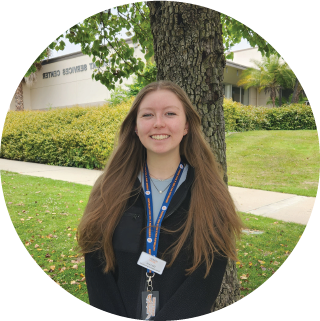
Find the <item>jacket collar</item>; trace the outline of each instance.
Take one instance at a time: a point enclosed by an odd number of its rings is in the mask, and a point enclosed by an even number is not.
[[[184,163],[184,164],[188,164],[188,171],[187,176],[184,182],[180,185],[179,190],[180,188],[180,187],[184,185],[184,189],[188,190],[192,184],[194,180],[194,168],[188,163],[184,157],[182,159]],[[135,190],[139,188],[140,186],[142,190],[142,187],[140,181],[137,177],[134,184],[134,187],[133,187]]]
[[[165,219],[173,213],[181,204],[184,200],[186,196],[194,181],[195,171],[193,167],[187,162],[185,158],[182,158],[183,162],[188,165],[188,171],[187,176],[184,182],[178,188],[173,196],[168,209],[164,218]],[[140,191],[139,196],[142,198],[145,209],[146,207],[145,198],[141,184],[139,179],[137,177],[136,180],[134,184],[134,190],[136,190],[140,188]]]

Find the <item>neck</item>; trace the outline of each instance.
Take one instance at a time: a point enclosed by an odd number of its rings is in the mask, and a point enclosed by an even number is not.
[[[179,154],[173,155],[167,156],[169,155],[156,155],[148,153],[147,154],[147,163],[149,171],[150,176],[157,179],[162,179],[160,180],[166,179],[174,175],[175,171],[176,171],[181,159]]]

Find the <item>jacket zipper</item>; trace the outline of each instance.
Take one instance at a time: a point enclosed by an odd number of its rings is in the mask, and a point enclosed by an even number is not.
[[[170,210],[172,211],[167,214],[169,215],[167,215],[162,219],[165,220],[166,219],[174,213],[180,205],[181,205],[182,201],[180,202],[176,205],[174,209]]]
[[[146,274],[144,268],[142,268],[142,270],[140,280],[140,289],[138,298],[137,311],[136,319],[141,319],[142,299],[142,292],[144,291],[146,280]],[[144,208],[145,218],[147,217],[146,208],[146,204],[144,196],[144,194],[142,194],[143,204]],[[147,248],[146,247],[146,238],[144,237],[143,245],[143,249]],[[142,193],[141,191],[140,193]]]
[[[166,219],[174,213],[178,208],[181,204],[185,198],[189,188],[188,186],[187,191],[184,196],[184,197],[180,199],[180,203],[179,201],[176,206],[166,215],[165,216],[163,219],[164,220]]]
[[[173,214],[181,204],[185,198],[187,194],[190,187],[190,183],[186,188],[186,192],[183,198],[181,198],[179,203],[165,216],[163,220],[167,218]],[[186,164],[183,165],[186,166]]]
[[[142,293],[145,289],[146,279],[146,274],[143,268],[140,282],[140,288],[138,300],[137,313],[136,317],[137,319],[141,319],[142,299]],[[163,219],[163,220],[167,218],[173,214],[181,204],[186,195],[185,194],[181,201],[177,203],[177,204]],[[144,208],[145,218],[147,219],[146,203],[145,200],[144,194],[142,194],[143,204]],[[143,249],[147,248],[146,247],[146,238],[144,238]]]

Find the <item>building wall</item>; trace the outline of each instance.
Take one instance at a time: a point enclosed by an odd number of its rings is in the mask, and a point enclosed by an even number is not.
[[[90,57],[79,52],[52,59],[46,64],[42,66],[41,70],[37,72],[37,81],[29,88],[25,83],[23,86],[24,106],[25,110],[45,110],[49,108],[79,106],[95,106],[105,104],[105,100],[110,98],[110,93],[108,89],[98,81],[92,79],[91,77],[94,67]],[[234,60],[227,65],[224,71],[224,83],[236,86],[240,78],[241,73],[244,68],[251,65],[250,58],[261,59],[261,55],[256,48],[234,51]],[[262,92],[257,94],[256,88],[250,88],[248,104],[261,106],[266,105],[269,96]],[[135,47],[135,56],[144,59],[139,47]],[[15,100],[14,96],[10,105],[10,110],[15,110]],[[132,76],[128,80],[124,79],[123,86],[132,82]],[[129,45],[133,44],[128,40]]]
[[[233,58],[232,62],[249,67],[255,67],[254,63],[250,60],[254,60],[261,61],[262,59],[262,54],[258,51],[258,47],[253,47],[255,48],[250,48],[241,50],[233,51],[234,55],[234,60]],[[280,61],[284,62],[285,61],[281,58],[280,57]]]
[[[252,48],[246,49],[245,49],[232,52],[234,53],[234,58],[232,61],[235,63],[249,67],[254,67],[254,65],[251,61],[252,59],[260,61],[262,58],[262,56],[257,47]]]
[[[252,87],[250,88],[249,89],[249,105],[256,106],[267,106],[267,101],[268,101],[270,97],[269,94],[265,94],[264,90],[259,93],[257,89]],[[272,107],[271,105],[270,107]]]
[[[249,88],[249,105],[251,105],[256,106],[257,104],[257,89],[255,88]]]
[[[37,72],[37,80],[30,88],[24,85],[23,90],[25,109],[41,110],[58,107],[69,107],[77,105],[82,106],[102,105],[106,103],[105,100],[110,98],[110,91],[98,81],[91,78],[92,73],[95,67],[92,63],[90,56],[79,54],[69,60],[67,56],[73,56],[67,54],[65,58],[53,59],[51,63],[44,64],[39,72]],[[138,47],[135,47],[135,57],[143,58],[143,55]],[[132,77],[123,81],[123,85],[132,83]],[[14,99],[9,108],[15,110]]]
[[[226,67],[224,70],[224,81],[222,82],[234,85],[236,85],[240,78],[241,70],[235,68],[230,66],[226,66]],[[238,70],[238,74],[237,76],[237,72]]]
[[[265,94],[264,90],[259,93],[258,94],[258,102],[257,106],[267,106],[267,101],[269,100],[270,96],[269,94]],[[272,107],[272,105],[269,105],[269,107]]]

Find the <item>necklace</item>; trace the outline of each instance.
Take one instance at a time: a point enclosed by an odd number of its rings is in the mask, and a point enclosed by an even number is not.
[[[168,188],[171,183],[171,181],[164,190],[159,190],[153,181],[151,177],[150,176],[151,182],[152,182],[154,186],[161,195],[167,188]]]
[[[160,181],[164,181],[174,176],[172,175],[171,175],[167,178],[163,179],[159,179],[150,174],[150,178],[154,177],[152,178],[156,179]]]

